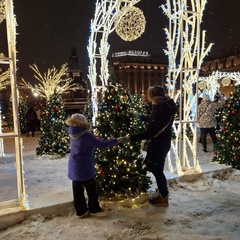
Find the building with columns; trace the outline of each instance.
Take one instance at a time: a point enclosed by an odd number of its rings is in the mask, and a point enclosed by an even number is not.
[[[112,54],[110,61],[110,71],[116,76],[116,81],[124,87],[129,89],[132,94],[139,92],[142,96],[146,100],[146,94],[147,90],[150,86],[159,85],[163,87],[166,81],[167,69],[167,61],[165,57],[160,57],[152,56],[146,51],[141,51],[133,50],[131,51],[119,52]]]

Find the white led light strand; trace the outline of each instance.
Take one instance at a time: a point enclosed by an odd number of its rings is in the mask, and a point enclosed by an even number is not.
[[[28,205],[27,195],[26,195],[24,179],[23,160],[22,145],[20,135],[19,123],[18,110],[18,93],[17,89],[16,68],[16,28],[17,22],[16,24],[16,19],[13,12],[13,4],[12,0],[2,0],[0,4],[1,11],[0,16],[1,14],[1,21],[4,17],[6,20],[6,28],[8,51],[8,57],[2,56],[0,58],[4,63],[9,65],[9,76],[11,89],[12,109],[13,117],[14,133],[1,133],[1,137],[4,139],[6,137],[13,137],[14,141],[16,161],[15,166],[16,166],[17,182],[18,200],[18,204],[24,209],[26,209]],[[16,207],[16,201],[13,201],[9,207]],[[3,3],[5,6],[5,15],[3,12]]]
[[[200,89],[198,96],[199,95],[201,94],[201,91],[209,95],[211,100],[212,99],[213,99],[216,93],[219,92],[220,86],[219,80],[222,79],[222,82],[223,86],[227,86],[230,84],[231,80],[235,81],[235,85],[239,85],[240,83],[240,73],[238,72],[222,72],[216,71],[207,77],[199,77],[198,81],[201,82],[198,84]],[[202,89],[201,87],[202,84]]]
[[[109,52],[110,46],[108,42],[108,38],[110,33],[115,30],[114,22],[117,16],[121,9],[130,5],[134,5],[141,0],[108,0],[102,1],[98,0],[96,1],[95,12],[94,17],[91,22],[91,31],[87,48],[89,56],[89,60],[88,77],[90,81],[91,85],[92,96],[93,124],[94,126],[98,110],[97,105],[98,104],[97,93],[98,89],[103,88],[108,84],[109,75],[108,62],[107,57]],[[101,66],[98,68],[96,67]]]
[[[51,96],[55,93],[60,95],[68,91],[69,90],[73,89],[74,85],[73,83],[73,79],[67,74],[68,70],[67,64],[63,64],[59,71],[54,65],[53,67],[48,69],[46,73],[42,74],[41,73],[38,68],[36,64],[32,64],[34,65],[30,65],[30,67],[34,72],[35,73],[34,77],[38,80],[38,84],[33,85],[23,79],[22,80],[24,85],[40,96],[48,100],[49,100]]]
[[[165,14],[169,19],[169,28],[165,30],[167,41],[167,48],[164,53],[168,56],[169,65],[167,81],[166,85],[170,96],[180,103],[179,120],[174,122],[174,129],[176,138],[172,143],[172,150],[175,156],[175,164],[170,158],[170,153],[169,156],[169,169],[174,170],[173,166],[177,167],[175,171],[180,175],[183,174],[183,170],[191,168],[190,164],[190,159],[193,162],[193,168],[197,171],[201,171],[196,155],[197,137],[196,124],[196,120],[191,118],[190,114],[193,106],[197,99],[197,94],[192,95],[192,85],[197,82],[200,67],[203,59],[209,51],[212,45],[211,43],[205,50],[205,31],[200,31],[200,24],[202,21],[203,11],[207,0],[193,0],[189,1],[183,0],[172,1],[168,0],[166,4],[161,6]],[[193,139],[189,138],[187,132],[187,125],[192,134]],[[176,92],[177,84],[180,84],[179,91]],[[192,159],[188,158],[190,157],[187,151],[192,153]]]

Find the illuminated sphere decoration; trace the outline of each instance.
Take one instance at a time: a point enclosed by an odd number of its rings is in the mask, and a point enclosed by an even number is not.
[[[204,81],[200,81],[202,82],[199,82],[199,87],[202,91],[206,86],[206,83]]]
[[[126,41],[131,41],[135,40],[141,36],[144,32],[145,30],[146,22],[145,17],[143,13],[139,8],[132,6],[126,6],[128,7],[123,7],[119,13],[118,14],[115,21],[115,30],[116,32],[120,37],[121,38]]]
[[[225,86],[230,86],[228,85],[232,82],[231,81],[228,77],[224,77],[222,80],[222,85]]]

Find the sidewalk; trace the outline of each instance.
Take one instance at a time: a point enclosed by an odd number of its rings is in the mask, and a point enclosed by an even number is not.
[[[5,209],[0,207],[0,229],[4,226],[9,226],[21,221],[28,216],[34,214],[54,214],[58,215],[69,210],[72,205],[72,197],[71,182],[67,177],[67,165],[68,159],[67,157],[60,159],[49,159],[49,156],[38,157],[35,152],[40,136],[40,132],[36,132],[35,137],[30,137],[22,136],[23,141],[24,179],[25,177],[26,192],[28,196],[29,204],[29,209],[24,212],[20,208],[10,209]],[[4,147],[5,157],[0,160],[0,187],[1,194],[0,197],[0,202],[9,201],[13,199],[17,199],[16,173],[14,170],[14,156],[13,139],[4,139]],[[192,181],[203,174],[225,174],[225,171],[231,170],[231,167],[211,162],[212,152],[205,153],[201,151],[203,149],[199,146],[198,158],[201,159],[200,164],[203,172],[196,174],[187,174],[183,176],[180,176],[175,173],[165,171],[168,182],[182,181]],[[153,183],[151,190],[154,191],[157,184]]]

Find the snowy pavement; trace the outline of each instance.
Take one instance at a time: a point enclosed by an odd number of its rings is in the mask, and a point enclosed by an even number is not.
[[[49,156],[44,156],[40,157],[36,156],[35,151],[40,136],[40,132],[36,132],[35,137],[31,137],[22,136],[23,140],[24,175],[26,188],[26,192],[28,196],[29,204],[29,209],[27,215],[33,213],[59,213],[72,205],[72,199],[71,182],[67,177],[67,157],[60,159],[50,159]],[[15,165],[14,164],[15,159],[13,150],[13,139],[6,139],[4,142],[4,148],[5,156],[0,159],[0,189],[1,193],[0,198],[0,202],[9,201],[13,199],[17,199],[17,189]],[[202,151],[201,145],[198,147],[198,157],[203,173],[209,173],[227,170],[230,167],[211,162],[213,154],[212,151],[206,153]],[[175,173],[165,171],[169,183],[175,181],[181,177]],[[200,175],[190,171],[180,178],[182,178],[188,181],[192,180]],[[152,192],[156,187],[154,182],[152,186]],[[209,140],[209,146],[212,144]]]

